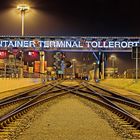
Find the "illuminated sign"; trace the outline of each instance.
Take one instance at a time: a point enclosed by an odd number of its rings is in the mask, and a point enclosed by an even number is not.
[[[26,40],[0,40],[0,47],[13,47],[26,48],[31,47],[36,48],[36,47],[44,49],[55,48],[87,48],[91,49],[106,48],[104,49],[113,48],[118,48],[122,49],[135,47],[140,46],[140,41],[87,41],[89,40],[84,41],[84,42],[80,40],[76,41],[70,40],[53,40],[55,41],[47,40],[43,41],[39,40],[38,41]]]

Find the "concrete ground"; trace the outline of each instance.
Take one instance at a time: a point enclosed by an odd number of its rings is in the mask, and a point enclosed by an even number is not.
[[[39,118],[32,123],[30,127],[23,132],[17,139],[20,140],[119,140],[123,139],[119,137],[113,130],[106,121],[106,120],[100,118],[91,108],[87,106],[82,102],[73,96],[74,97],[63,98],[54,104],[52,105],[41,114]],[[46,109],[48,107],[42,106]]]
[[[14,95],[18,93],[19,92],[24,91],[28,89],[30,89],[41,83],[41,80],[40,79],[32,78],[26,78],[12,79],[6,78],[8,79],[4,78],[0,78],[0,99],[6,98],[6,97]]]
[[[132,79],[104,79],[106,80],[102,80],[98,83],[93,82],[95,81],[90,81],[91,84],[99,86],[109,90],[117,93],[118,94],[125,96],[129,98],[136,99],[134,100],[140,101],[140,81],[136,82]]]
[[[137,82],[133,79],[122,79],[119,78],[115,79],[109,79],[101,80],[100,83],[101,84],[105,86],[107,86],[111,88],[122,89],[132,92],[140,94],[140,80],[137,81]]]

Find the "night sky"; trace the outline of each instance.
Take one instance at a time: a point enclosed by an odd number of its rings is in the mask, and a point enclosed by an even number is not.
[[[78,0],[12,0],[12,4],[10,0],[3,0],[0,5],[0,35],[21,35],[21,17],[20,13],[16,8],[17,4],[22,3],[28,3],[31,7],[30,11],[26,13],[25,18],[25,35],[33,35],[35,36],[40,35],[44,36],[48,35],[57,36],[113,36],[140,36],[140,7],[139,9],[140,4],[139,0],[97,0],[84,0],[86,1]],[[131,54],[125,53],[120,53],[115,55],[117,55],[119,59],[118,66],[123,73],[126,69],[135,68],[135,62],[131,58]],[[90,57],[91,65],[95,61],[92,57],[92,54],[81,54],[81,59],[81,63],[84,63],[82,59],[84,56],[88,60],[87,55],[91,56]],[[73,58],[79,58],[80,54],[71,54],[68,55],[69,60]],[[46,59],[50,59],[50,55],[48,55]],[[50,67],[53,63],[49,63]],[[132,63],[127,63],[131,61]]]
[[[25,21],[25,34],[28,35],[72,35],[87,36],[85,35],[94,36],[140,36],[140,30],[139,26],[140,24],[140,20],[139,16],[140,10],[139,6],[140,4],[139,0],[134,0],[130,2],[129,0],[88,0],[84,1],[80,0],[26,0],[26,3],[30,3],[31,10],[26,14]],[[20,26],[21,26],[20,22],[20,13],[16,9],[16,5],[21,2],[23,3],[23,0],[14,0],[11,4],[11,0],[5,0],[1,2],[0,9],[0,35],[21,35]]]

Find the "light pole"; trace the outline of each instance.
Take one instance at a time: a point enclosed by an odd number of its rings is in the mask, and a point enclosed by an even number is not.
[[[24,36],[24,31],[25,27],[24,29],[25,16],[25,12],[31,8],[27,5],[25,4],[21,4],[17,6],[17,8],[21,13],[21,35]],[[22,66],[23,62],[22,64],[23,58],[23,51],[21,51],[21,64],[20,73],[20,77],[23,77],[23,64]],[[15,57],[15,59],[16,59],[16,58]]]
[[[72,59],[73,69],[73,78],[75,78],[75,63],[77,60],[76,59]]]
[[[113,76],[115,76],[115,64],[116,56],[115,55],[111,55],[110,57],[112,61],[113,72]]]
[[[31,8],[29,6],[25,4],[20,4],[22,5],[18,5],[17,8],[21,13],[21,28],[22,26],[21,31],[22,34],[20,35],[24,36],[24,28],[25,16],[25,12]]]

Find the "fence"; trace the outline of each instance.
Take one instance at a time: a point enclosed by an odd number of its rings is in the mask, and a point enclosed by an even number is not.
[[[136,77],[136,69],[127,69],[126,72],[126,74],[124,74],[125,79],[126,78],[130,78],[135,79]],[[140,69],[138,69],[138,78],[140,78]]]

